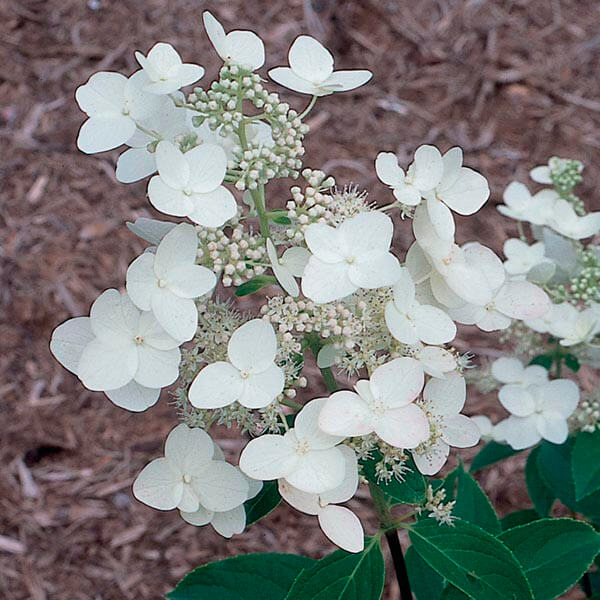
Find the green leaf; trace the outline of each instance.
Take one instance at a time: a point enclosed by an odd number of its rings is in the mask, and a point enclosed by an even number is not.
[[[172,600],[282,600],[302,570],[310,567],[317,562],[310,558],[289,554],[266,553],[268,554],[247,554],[207,564],[188,573],[166,597]]]
[[[575,486],[576,498],[578,501],[595,492],[600,491],[600,430],[596,429],[594,433],[583,432],[579,433],[575,438],[571,461],[572,471]]]
[[[538,520],[540,517],[539,513],[534,509],[525,509],[512,512],[503,517],[500,522],[503,531]]]
[[[276,481],[263,482],[262,490],[254,497],[244,503],[246,515],[246,526],[249,526],[267,515],[275,509],[281,501],[281,497],[278,490],[278,486]]]
[[[552,354],[543,354],[535,356],[530,362],[529,365],[538,365],[542,366],[548,370],[552,367],[553,361],[554,358]]]
[[[548,518],[535,521],[503,532],[498,538],[511,549],[523,568],[533,590],[535,600],[551,600],[559,596],[578,582],[600,550],[600,536],[588,524],[571,519],[552,519]]]
[[[580,368],[580,363],[576,356],[572,354],[566,354],[564,357],[564,361],[566,366],[571,370],[576,373]]]
[[[483,446],[483,447],[474,458],[471,464],[470,472],[474,473],[484,468],[517,454],[521,450],[514,450],[508,445],[492,441]]]
[[[343,550],[339,550],[323,558],[310,568],[303,571],[294,582],[285,600],[380,600],[385,578],[385,566],[379,543],[379,538],[366,538],[366,547],[361,553],[349,553]]]
[[[410,538],[414,548],[425,561],[430,566],[451,584],[472,598],[490,600],[533,600],[531,590],[521,567],[511,552],[504,544],[482,529],[470,523],[457,519],[452,526],[444,525],[431,520],[417,522],[409,531]]]
[[[270,285],[277,284],[277,280],[274,276],[266,275],[258,275],[237,287],[235,294],[236,296],[240,297],[252,294],[265,287]]]
[[[415,505],[425,503],[426,494],[426,482],[423,476],[419,472],[412,459],[409,459],[406,464],[411,470],[403,474],[403,481],[399,481],[395,478],[388,482],[378,480],[375,468],[377,463],[382,459],[380,452],[373,452],[373,458],[367,460],[361,461],[363,475],[367,478],[368,481],[378,486],[391,501],[395,504],[411,504]]]
[[[444,590],[441,596],[440,600],[469,600],[470,597],[457,588],[449,584]]]
[[[409,547],[404,556],[410,582],[411,588],[417,600],[439,600],[444,588],[444,579],[430,567],[418,554],[413,547]]]
[[[591,494],[577,501],[575,490],[575,485],[571,469],[571,455],[573,444],[573,437],[560,446],[547,442],[542,443],[538,456],[537,463],[539,471],[546,484],[560,501],[573,511],[581,513],[591,519],[600,519],[600,491]]]
[[[556,497],[552,491],[546,484],[539,471],[538,466],[538,455],[540,451],[540,447],[536,447],[531,452],[528,457],[525,470],[525,476],[528,492],[535,509],[540,516],[546,516],[550,514],[551,509]]]
[[[287,225],[291,224],[291,220],[288,216],[287,217],[285,212],[282,213],[284,214],[272,216],[271,220],[275,223],[283,225]]]
[[[500,523],[496,514],[488,498],[476,480],[468,473],[464,471],[462,464],[456,468],[457,476],[457,480],[456,503],[452,511],[453,515],[478,526],[494,535],[498,534],[501,530]]]

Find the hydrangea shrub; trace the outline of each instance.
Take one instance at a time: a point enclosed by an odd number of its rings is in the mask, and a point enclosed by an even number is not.
[[[600,212],[590,214],[574,191],[584,167],[579,161],[555,158],[531,171],[533,181],[544,186],[533,195],[522,182],[510,183],[498,211],[517,222],[519,237],[505,241],[504,261],[479,241],[456,244],[454,213],[469,216],[484,208],[490,194],[485,176],[465,165],[461,148],[418,147],[408,167],[387,150],[374,157],[374,169],[390,193],[376,203],[355,186],[339,187],[329,174],[304,166],[306,118],[319,98],[365,85],[372,76],[367,70],[334,70],[334,57],[317,40],[302,34],[289,48],[289,65],[269,70],[271,80],[311,99],[300,112],[281,100],[258,73],[266,61],[263,41],[251,31],[226,31],[209,12],[204,13],[205,30],[223,63],[217,81],[200,88],[204,67],[184,62],[171,44],[159,43],[136,58],[141,68],[130,76],[102,71],[76,90],[76,100],[87,116],[76,143],[84,153],[97,153],[128,145],[117,161],[116,178],[125,184],[148,178],[147,196],[153,208],[180,221],[139,218],[127,227],[150,245],[127,269],[124,291],[109,288],[94,301],[89,315],[71,319],[56,328],[51,339],[52,354],[90,390],[101,391],[117,406],[136,413],[151,408],[171,384],[179,422],[165,439],[163,456],[154,457],[134,480],[133,493],[138,500],[161,511],[176,510],[191,527],[211,526],[224,537],[236,536],[284,502],[317,521],[325,536],[341,549],[319,560],[288,554],[250,554],[200,566],[167,595],[172,599],[381,599],[385,576],[381,542],[387,538],[403,600],[452,598],[539,600],[555,598],[579,582],[588,598],[600,592],[599,575],[590,567],[600,551],[600,394],[581,395],[574,376],[581,365],[600,366],[600,251],[589,239],[600,232]],[[499,518],[471,473],[528,448],[525,476],[533,507]],[[452,345],[459,324],[497,333],[503,355],[472,370],[474,356],[459,353]],[[468,389],[496,392],[507,417],[493,424],[487,415],[464,415]],[[238,429],[242,449],[238,465],[231,464],[208,433],[214,424]],[[366,534],[358,515],[347,505],[361,485],[368,488],[380,527]],[[443,478],[439,475],[453,449],[471,447],[486,442],[467,470],[461,462]],[[268,183],[277,178],[296,179],[285,205],[268,197]],[[394,226],[402,221],[416,239],[402,258],[394,244]],[[255,314],[239,311],[235,298],[258,293]],[[308,377],[319,373],[328,391],[316,399],[305,391],[317,387]],[[574,518],[551,518],[557,500],[567,507]],[[404,554],[396,532],[406,528],[411,544]]]

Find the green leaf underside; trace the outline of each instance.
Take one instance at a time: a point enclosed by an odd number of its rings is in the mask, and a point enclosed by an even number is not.
[[[600,491],[584,497],[578,502],[576,498],[575,486],[571,469],[571,453],[573,445],[573,438],[561,445],[557,445],[546,442],[542,443],[538,456],[537,463],[539,471],[546,484],[560,501],[573,511],[581,513],[591,519],[600,519]]]
[[[600,491],[600,429],[592,433],[582,432],[576,436],[572,454],[572,472],[575,486],[576,498],[578,501],[595,492]]]
[[[494,464],[521,452],[520,450],[513,450],[510,446],[492,441],[483,446],[483,447],[474,458],[469,469],[471,473],[474,473],[493,464]]]
[[[503,531],[538,520],[540,517],[539,513],[534,509],[522,509],[510,513],[503,517],[500,522]]]
[[[469,596],[478,600],[532,600],[533,596],[529,585],[520,565],[510,550],[500,541],[482,529],[470,523],[457,519],[452,526],[441,525],[434,521],[419,521],[409,531],[410,538],[416,552],[435,570],[451,584]]]
[[[238,286],[235,292],[236,296],[240,297],[252,294],[267,286],[277,284],[277,280],[274,276],[266,275],[259,275]]]
[[[266,553],[242,555],[205,565],[192,571],[179,582],[174,590],[167,594],[168,600],[284,600],[286,594],[301,571],[311,567],[316,561],[307,557],[289,554]]]
[[[440,600],[469,600],[469,596],[457,588],[449,584],[444,590],[441,596]]]
[[[501,530],[500,524],[498,518],[490,501],[478,483],[469,473],[465,472],[461,464],[456,468],[457,489],[455,497],[456,503],[452,511],[453,515],[478,526],[493,535],[498,534]]]
[[[323,558],[312,567],[303,571],[294,582],[285,600],[379,600],[382,594],[385,576],[385,566],[378,538],[367,538],[364,552],[354,554],[339,550]]]
[[[499,539],[511,549],[522,566],[534,592],[535,600],[552,600],[574,586],[585,572],[600,550],[600,535],[595,532],[592,527],[583,522],[570,519],[548,519],[539,520],[507,530],[500,535]]]
[[[263,487],[257,496],[245,502],[244,506],[246,514],[246,528],[266,516],[276,508],[282,500],[278,490],[278,486],[276,481],[263,482]]]
[[[409,577],[411,588],[417,600],[439,600],[444,588],[444,579],[430,567],[420,556],[413,547],[409,547],[405,553],[405,561]]]
[[[377,452],[373,452],[373,458],[361,462],[362,468],[362,472],[368,481],[378,486],[391,501],[395,504],[421,504],[425,502],[426,495],[426,482],[424,478],[417,469],[412,459],[408,460],[407,465],[411,470],[405,473],[403,481],[399,481],[394,478],[389,482],[378,481],[375,469],[375,464],[381,460],[381,455]]]
[[[525,470],[525,476],[528,493],[536,511],[541,516],[548,516],[554,503],[556,497],[552,491],[547,485],[539,471],[538,464],[538,455],[540,451],[540,447],[536,447],[531,452],[528,457]]]

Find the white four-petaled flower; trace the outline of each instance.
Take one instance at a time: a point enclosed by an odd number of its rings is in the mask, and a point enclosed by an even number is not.
[[[191,340],[197,330],[198,314],[194,299],[211,291],[216,284],[216,278],[213,272],[205,267],[195,264],[197,256],[198,238],[195,228],[190,224],[181,223],[167,233],[158,246],[156,253],[145,252],[132,262],[127,271],[126,283],[129,296],[137,307],[145,311],[151,310],[159,323],[173,338],[183,341]]]
[[[190,218],[194,222],[207,227],[219,227],[237,214],[237,205],[232,193],[222,185],[227,167],[227,160],[224,149],[214,144],[203,144],[183,153],[172,142],[160,141],[155,151],[158,173],[150,181],[148,187],[148,195],[151,203],[157,210],[170,215]]]
[[[344,481],[346,465],[344,453],[338,445],[346,436],[330,435],[319,429],[319,414],[326,400],[322,398],[309,401],[296,416],[293,428],[283,435],[267,434],[250,441],[242,452],[240,459],[240,469],[250,477],[261,480],[284,479],[287,483],[304,492],[318,494],[337,488]]]
[[[544,262],[549,262],[545,257],[545,246],[543,242],[537,242],[531,245],[517,238],[510,238],[505,241],[503,247],[503,252],[507,259],[504,263],[504,267],[507,273],[514,278],[524,278],[532,268]]]
[[[279,259],[275,246],[270,238],[267,238],[266,243],[267,254],[274,274],[281,287],[291,296],[296,298],[299,294],[299,287],[294,277],[302,277],[305,268],[310,256],[310,252],[303,247],[295,246],[287,249]]]
[[[371,79],[372,73],[367,70],[348,70],[334,71],[334,60],[332,55],[320,42],[309,36],[301,35],[294,42],[290,48],[288,55],[289,67],[278,67],[270,70],[269,75],[275,82],[296,92],[316,96],[324,96],[336,92],[349,91],[365,84]]]
[[[385,442],[395,447],[409,449],[414,448],[429,438],[429,426],[425,412],[413,402],[421,392],[424,382],[423,368],[417,361],[411,358],[403,357],[394,359],[376,369],[369,380],[359,380],[355,386],[356,393],[345,390],[336,392],[327,399],[319,417],[319,427],[326,433],[346,437],[366,435],[374,432]]]
[[[189,390],[189,400],[196,408],[217,408],[229,405],[236,401],[248,408],[262,408],[268,405],[284,390],[284,372],[274,361],[277,353],[277,340],[272,327],[266,320],[254,319],[239,327],[232,335],[228,344],[228,361],[219,361],[208,365],[201,370],[194,380]]]
[[[305,237],[307,245],[312,254],[304,271],[302,279],[302,290],[305,296],[318,303],[325,303],[346,297],[361,288],[372,289],[395,284],[400,275],[400,266],[397,258],[389,252],[393,233],[393,224],[388,216],[378,212],[364,212],[348,219],[336,228],[320,223],[311,224],[306,228]]]
[[[159,42],[155,44],[146,57],[140,52],[135,52],[135,57],[150,81],[143,87],[144,91],[162,95],[170,94],[185,86],[193,84],[204,76],[204,68],[196,64],[183,63],[180,56],[171,44]]]
[[[198,428],[191,428],[181,423],[170,432],[165,443],[164,457],[153,460],[140,472],[133,484],[133,493],[138,500],[154,508],[161,510],[171,510],[177,508],[185,512],[196,512],[202,507],[209,511],[220,512],[228,511],[240,506],[248,498],[249,488],[247,480],[237,468],[223,460],[214,460],[215,448],[210,436],[203,430]]]

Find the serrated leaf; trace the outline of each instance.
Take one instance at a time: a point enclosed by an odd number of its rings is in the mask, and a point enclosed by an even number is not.
[[[276,508],[282,500],[278,490],[278,485],[276,481],[263,482],[263,486],[260,492],[254,497],[244,503],[246,515],[246,525],[247,527],[266,516]]]
[[[576,495],[578,501],[595,492],[600,491],[600,430],[597,430],[592,433],[584,432],[579,433],[575,438],[572,454],[571,463]]]
[[[343,550],[339,550],[323,558],[310,568],[303,571],[294,582],[285,600],[380,600],[385,578],[385,567],[378,538],[367,538],[365,548],[362,553],[349,553]]]
[[[533,590],[535,600],[551,600],[559,596],[576,584],[600,551],[600,535],[591,527],[585,523],[571,519],[552,519],[548,518],[535,521],[503,532],[498,538],[511,549],[523,568]]]
[[[501,530],[500,523],[493,507],[490,501],[478,483],[469,473],[465,472],[461,463],[456,470],[457,488],[455,497],[456,503],[452,511],[453,515],[478,526],[494,535],[498,534]]]
[[[542,366],[548,370],[552,367],[553,361],[553,356],[550,354],[542,354],[533,358],[529,363],[529,365],[538,365]]]
[[[492,441],[483,446],[483,447],[474,458],[469,469],[472,474],[482,469],[514,455],[520,452],[520,450],[513,450],[510,446]]]
[[[512,512],[508,514],[500,520],[501,527],[503,531],[538,520],[540,517],[539,513],[534,509],[523,509]]]
[[[266,553],[242,555],[220,561],[207,564],[188,573],[166,597],[171,600],[283,600],[294,581],[303,569],[311,567],[316,561],[307,557],[289,554]]]
[[[411,589],[417,600],[439,600],[444,588],[444,579],[430,567],[419,555],[412,547],[408,547],[404,557],[408,573]]]
[[[403,476],[403,481],[399,481],[395,478],[388,482],[378,481],[375,466],[381,459],[381,454],[377,452],[373,452],[373,458],[361,461],[362,472],[368,481],[378,486],[391,501],[394,504],[421,504],[425,502],[426,482],[424,478],[419,472],[412,459],[409,459],[406,464],[410,471],[405,472]]]
[[[528,492],[536,512],[541,516],[546,516],[550,514],[551,509],[556,497],[552,491],[546,484],[539,471],[538,464],[538,455],[541,448],[537,447],[530,452],[527,460],[525,470],[525,476]]]
[[[452,526],[440,524],[432,520],[420,521],[410,528],[409,535],[415,551],[437,572],[451,584],[472,598],[490,600],[533,600],[532,593],[522,568],[512,553],[504,544],[482,529],[458,518]]]
[[[258,275],[237,287],[235,294],[236,296],[240,297],[252,294],[269,285],[277,284],[277,281],[275,277],[268,275]]]

